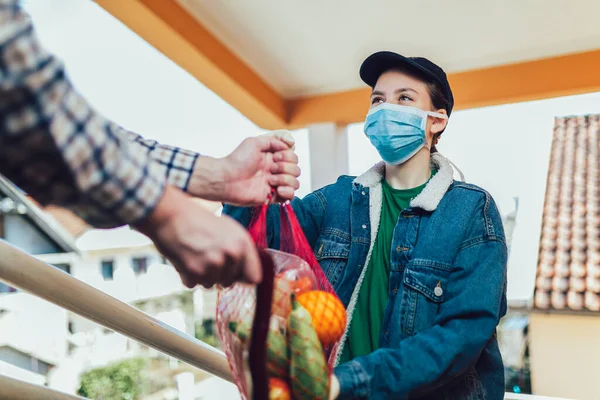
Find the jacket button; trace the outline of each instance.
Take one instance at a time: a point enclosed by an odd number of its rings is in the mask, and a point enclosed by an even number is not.
[[[366,193],[365,191],[362,191],[362,194],[363,196],[367,194]]]
[[[443,294],[443,290],[441,286],[436,286],[434,290],[434,295],[438,297],[442,296]]]
[[[364,223],[362,226],[363,229],[366,229],[367,227]]]

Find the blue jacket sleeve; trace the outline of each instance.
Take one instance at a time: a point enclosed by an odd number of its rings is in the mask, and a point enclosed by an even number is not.
[[[314,247],[317,240],[320,234],[321,225],[323,220],[327,202],[323,192],[321,190],[308,194],[302,199],[298,198],[294,198],[291,203],[294,211],[311,247]],[[269,248],[279,249],[280,243],[280,205],[273,205],[269,207],[267,215],[267,228],[268,244]],[[247,228],[252,218],[253,208],[231,206],[226,204],[223,209],[223,213],[233,218]]]
[[[454,264],[452,289],[449,298],[442,304],[432,326],[400,342],[392,348],[381,348],[366,356],[360,357],[337,367],[335,373],[340,382],[342,399],[385,398],[407,398],[415,395],[422,396],[461,376],[474,364],[493,335],[500,318],[506,313],[506,274],[507,252],[500,217],[495,206],[490,206],[486,223],[491,220],[496,228],[497,235],[484,234],[479,236],[471,236],[463,242]],[[490,205],[482,205],[481,216]]]

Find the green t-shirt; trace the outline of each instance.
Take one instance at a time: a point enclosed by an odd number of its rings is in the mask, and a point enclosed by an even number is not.
[[[357,357],[369,354],[379,348],[379,339],[381,327],[388,299],[390,267],[390,258],[393,235],[401,211],[409,207],[410,201],[421,193],[427,183],[413,189],[400,190],[392,188],[384,179],[382,185],[382,207],[379,228],[372,252],[370,261],[367,267],[350,324],[347,341],[341,354],[340,363],[349,361]]]

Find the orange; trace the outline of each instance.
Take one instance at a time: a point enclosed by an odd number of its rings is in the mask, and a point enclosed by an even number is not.
[[[269,378],[269,400],[291,400],[291,392],[289,387],[287,383],[281,379],[275,378]]]
[[[301,294],[297,296],[297,300],[310,314],[312,319],[313,325],[321,343],[325,347],[333,344],[340,339],[344,332],[346,325],[346,311],[340,300],[333,294],[323,291],[317,290],[313,290]]]

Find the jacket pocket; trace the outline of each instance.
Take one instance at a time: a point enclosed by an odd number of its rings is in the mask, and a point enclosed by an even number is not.
[[[350,244],[327,238],[321,238],[317,243],[316,258],[330,283],[335,288],[347,264],[350,250]]]
[[[408,264],[404,271],[403,283],[404,287],[402,303],[402,332],[405,337],[413,335],[432,326],[440,306],[448,298],[447,287],[449,283],[450,269],[426,264],[420,262],[417,264]]]

